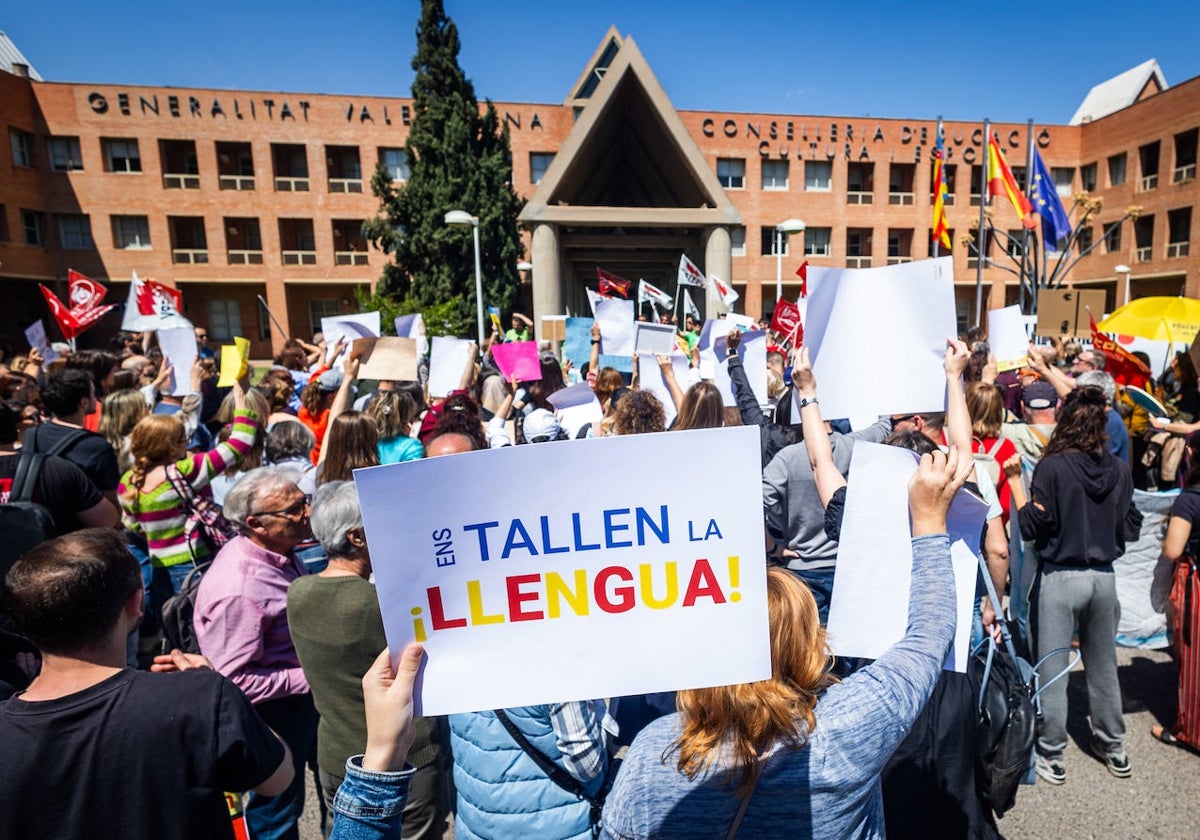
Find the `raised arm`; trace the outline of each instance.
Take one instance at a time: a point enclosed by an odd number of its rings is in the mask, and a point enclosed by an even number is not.
[[[1048,365],[1038,348],[1031,342],[1028,358],[1030,367],[1053,385],[1060,398],[1064,399],[1076,386],[1076,382],[1056,366]]]
[[[672,361],[670,356],[662,355],[658,355],[656,358],[660,371],[662,379],[670,394],[676,411],[680,410],[682,406],[684,395],[677,382]]]
[[[591,339],[589,362],[589,375],[598,372],[599,359],[600,353],[601,329],[598,322],[594,321],[590,329]]]
[[[472,341],[468,346],[467,360],[460,378],[458,390],[468,390],[474,382],[476,374],[475,359],[478,346]]]
[[[800,400],[800,416],[803,427],[807,430],[803,437],[822,506],[827,507],[831,498],[838,489],[846,486],[846,480],[834,462],[831,442],[825,428],[817,398],[816,381],[810,362],[808,347],[803,347],[793,362],[793,381]]]
[[[948,339],[944,359],[944,365],[947,381],[947,404],[946,425],[947,441],[950,445],[957,446],[963,457],[969,459],[972,451],[972,424],[965,397],[965,392],[962,377],[970,358],[970,352],[965,343],[954,339]]]
[[[345,363],[343,376],[337,392],[330,408],[327,424],[327,428],[331,428],[335,419],[345,412],[351,402],[352,390],[357,377],[361,362],[360,358],[353,358]],[[323,462],[328,451],[328,447],[322,445],[318,463],[318,467]]]

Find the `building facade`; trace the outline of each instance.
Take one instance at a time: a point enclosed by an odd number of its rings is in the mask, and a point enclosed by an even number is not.
[[[372,287],[387,258],[363,241],[360,223],[378,211],[369,180],[380,162],[401,182],[408,172],[401,149],[413,116],[410,99],[46,82],[12,62],[0,75],[0,292],[0,339],[21,348],[23,327],[47,314],[36,283],[64,292],[69,267],[110,285],[110,301],[124,301],[131,270],[182,289],[186,314],[220,342],[245,334],[257,359],[271,355],[284,341],[258,301],[261,296],[288,334],[311,335],[323,316],[356,310],[355,289]],[[532,268],[525,272],[525,301],[536,316],[587,311],[585,286],[594,286],[596,267],[672,289],[680,252],[738,289],[738,309],[756,316],[773,308],[780,266],[784,296],[795,297],[797,265],[878,266],[931,256],[932,160],[937,121],[675,110],[632,39],[609,31],[562,103],[496,103],[512,137],[514,186],[528,200],[521,217]],[[1190,254],[1190,241],[1200,235],[1196,170],[1200,77],[1168,88],[1152,61],[1088,94],[1099,114],[1081,114],[1068,125],[994,124],[1009,163],[1022,179],[1029,141],[1036,144],[1068,209],[1083,191],[1104,204],[1069,260],[1098,242],[1069,273],[1069,283],[1106,289],[1109,309],[1123,302],[1124,281],[1115,268],[1129,266],[1131,294],[1200,294],[1200,255]],[[973,318],[977,261],[962,240],[978,226],[984,136],[981,124],[947,121],[945,131],[953,263],[962,326]],[[985,245],[984,306],[1016,302],[1018,282],[1004,251],[1016,247],[1002,235]],[[998,201],[986,209],[998,231],[1017,233],[1022,225],[1010,206]],[[777,260],[775,227],[786,219],[803,219],[805,231],[782,237],[784,254]],[[94,332],[117,328],[112,314]]]

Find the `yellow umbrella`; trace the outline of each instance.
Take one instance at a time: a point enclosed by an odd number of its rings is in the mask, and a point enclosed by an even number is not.
[[[1104,332],[1135,336],[1157,341],[1192,342],[1200,330],[1200,300],[1183,297],[1143,297],[1135,300],[1119,308],[1097,325]]]

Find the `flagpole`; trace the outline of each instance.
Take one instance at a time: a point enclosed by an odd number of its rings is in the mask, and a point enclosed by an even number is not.
[[[983,164],[981,168],[981,179],[979,225],[976,241],[977,259],[977,270],[975,300],[975,324],[977,328],[981,326],[983,301],[982,296],[984,257],[984,239],[986,235],[986,210],[988,179],[988,173],[990,158],[989,134],[990,122],[986,117],[983,121]]]
[[[1033,118],[1027,121],[1027,150],[1026,181],[1024,187],[1026,197],[1030,193],[1033,175],[1034,138],[1033,129]],[[1026,264],[1029,260],[1030,229],[1022,224],[1023,236],[1021,271],[1021,294],[1024,295],[1025,285]],[[1037,279],[1031,269],[1029,278],[1030,294],[1030,310],[1028,314],[1037,315]]]
[[[932,247],[933,249],[932,257],[937,258],[940,254],[940,240],[935,230]],[[942,115],[938,115],[935,142],[940,141],[942,137],[943,127],[943,120]],[[942,177],[945,178],[945,154],[943,145],[941,164]],[[935,207],[938,198],[935,194],[934,201]],[[936,229],[936,217],[933,221]],[[939,165],[935,162],[935,169]]]
[[[263,296],[260,294],[256,297],[264,309],[268,314],[269,318],[279,331],[285,343],[289,337],[273,314]]]

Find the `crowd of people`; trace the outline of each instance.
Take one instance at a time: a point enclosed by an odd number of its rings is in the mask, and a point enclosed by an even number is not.
[[[1169,417],[1150,417],[1105,370],[1104,354],[1069,342],[1031,346],[1027,366],[1000,373],[980,335],[946,342],[946,411],[890,415],[860,429],[821,415],[818,384],[806,349],[770,346],[766,395],[755,394],[741,354],[742,331],[719,329],[733,400],[700,374],[700,324],[690,318],[679,332],[688,374],[663,355],[656,361],[670,407],[639,376],[600,366],[601,330],[593,325],[590,359],[576,370],[547,343],[540,352],[541,379],[525,382],[501,374],[489,351],[494,342],[529,340],[530,319],[515,314],[511,329],[472,349],[455,391],[431,398],[424,360],[419,381],[366,381],[344,343],[288,341],[277,358],[222,389],[205,329],[197,328],[199,356],[189,371],[174,371],[149,336],[118,334],[110,350],[67,351],[48,365],[36,350],[0,361],[0,765],[0,837],[83,837],[103,833],[129,838],[230,837],[239,818],[255,840],[298,837],[308,775],[318,791],[322,830],[335,837],[442,838],[452,813],[459,838],[613,838],[727,836],[999,837],[995,815],[981,795],[976,774],[979,678],[941,669],[956,626],[946,511],[957,492],[975,492],[989,508],[976,548],[994,590],[1016,596],[1008,559],[1012,538],[1024,539],[1036,564],[1021,641],[1048,678],[1066,668],[1073,643],[1083,653],[1093,752],[1116,778],[1129,778],[1115,642],[1119,612],[1113,564],[1142,530],[1133,489],[1178,490],[1165,534],[1159,604],[1170,618],[1180,679],[1178,719],[1153,730],[1163,744],[1200,749],[1200,656],[1185,629],[1200,606],[1200,392],[1191,359],[1181,353],[1151,389],[1169,405]],[[417,645],[389,657],[353,473],[360,468],[494,448],[733,425],[759,428],[772,676],[763,682],[413,719],[412,691],[423,653]],[[876,660],[834,660],[825,637],[854,448],[861,441],[912,449],[921,459],[909,489],[913,559],[908,628],[902,640]],[[1066,783],[1067,691],[1062,679],[1041,694],[1034,771],[1047,784]],[[550,397],[574,380],[591,385],[602,419],[569,429]],[[1006,606],[987,597],[981,571],[971,636],[977,648],[998,637]]]

